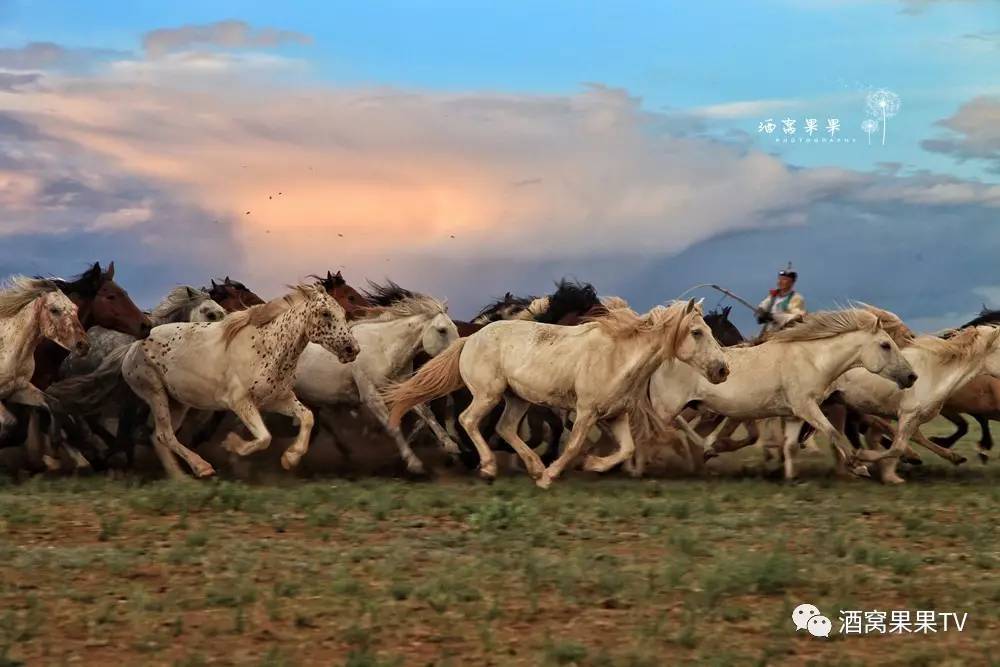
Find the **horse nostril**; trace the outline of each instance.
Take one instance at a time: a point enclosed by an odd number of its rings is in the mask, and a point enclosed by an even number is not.
[[[907,377],[907,380],[911,386],[917,381],[918,377],[916,374],[911,372]]]

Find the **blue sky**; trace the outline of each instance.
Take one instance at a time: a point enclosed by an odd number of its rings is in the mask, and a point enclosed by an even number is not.
[[[316,126],[316,136],[346,148],[359,128],[320,120],[324,107],[386,91],[393,96],[378,113],[387,130],[353,147],[372,170],[428,154],[428,172],[387,175],[390,187],[362,178],[367,197],[399,198],[409,232],[423,224],[436,232],[401,254],[373,243],[349,248],[358,269],[370,273],[394,259],[406,276],[417,280],[430,258],[463,256],[443,241],[447,216],[459,216],[463,252],[475,255],[498,234],[506,240],[482,262],[504,262],[539,212],[560,217],[560,233],[599,238],[565,253],[566,261],[640,251],[654,265],[744,234],[768,235],[775,224],[800,235],[838,215],[814,213],[833,198],[846,201],[840,213],[855,222],[889,214],[893,200],[910,215],[928,216],[921,243],[956,206],[971,207],[969,218],[990,219],[996,208],[997,160],[991,152],[993,101],[1000,93],[1000,3],[989,0],[768,0],[713,2],[544,2],[540,3],[434,2],[171,2],[89,3],[85,12],[72,2],[0,2],[0,48],[8,50],[7,72],[59,86],[61,96],[23,87],[0,96],[0,112],[96,159],[130,187],[101,193],[109,199],[79,210],[81,228],[73,229],[66,202],[37,213],[20,197],[9,213],[29,220],[9,232],[32,249],[56,233],[82,238],[74,247],[99,247],[117,234],[156,255],[150,231],[167,211],[202,211],[195,218],[229,218],[239,242],[233,257],[251,254],[256,238],[285,223],[276,219],[246,229],[240,198],[194,194],[176,165],[161,165],[155,121],[123,118],[119,127],[78,122],[92,105],[80,91],[93,90],[103,104],[125,87],[140,92],[138,106],[148,114],[196,92],[169,115],[172,129],[189,140],[188,150],[216,151],[205,118],[228,118],[241,128],[262,128],[278,118]],[[740,165],[716,187],[745,191],[748,222],[740,222],[738,211],[716,212],[699,223],[698,178],[675,171],[664,152],[707,163],[690,172],[712,174],[711,160]],[[513,214],[495,187],[473,196],[455,184],[471,168],[489,178],[561,184],[559,205],[517,200]],[[796,118],[800,138],[805,118],[838,118],[848,144],[782,144],[756,130],[762,119]],[[288,30],[283,39],[247,38],[239,43],[179,37],[161,54],[143,50],[143,36],[160,29],[176,35],[225,20],[244,22],[249,31]],[[903,109],[889,121],[885,147],[876,132],[871,147],[860,129],[866,94],[877,87],[898,93]],[[928,321],[970,311],[986,277],[978,274],[961,283],[956,305],[906,304],[909,315]],[[538,147],[546,156],[533,156],[525,137],[554,135],[561,126],[555,107],[590,113],[579,143],[571,134]],[[58,65],[23,66],[15,56],[31,42],[52,42],[71,54]],[[670,213],[686,216],[674,234],[616,247],[619,237],[647,233],[657,197],[664,197],[662,228],[674,225]],[[306,161],[308,139],[285,137],[271,126],[274,142],[255,155],[277,149],[294,166]],[[611,173],[647,174],[650,168],[663,169],[664,177],[640,190],[623,181],[602,199],[598,191]],[[291,116],[264,112],[294,94],[317,104]],[[515,257],[538,268],[521,274],[535,281],[556,277],[537,258],[562,248]],[[773,170],[788,184],[746,185],[748,172]],[[173,277],[163,256],[151,274],[164,277],[139,289],[151,295]],[[214,171],[256,167],[252,152],[217,165]],[[442,120],[451,113],[496,124],[494,131]],[[387,227],[382,211],[360,224],[359,233]],[[572,171],[581,160],[600,162],[609,151],[617,156],[581,175]],[[294,214],[319,216],[329,205],[317,199]],[[314,167],[333,182],[344,175],[339,164]],[[740,287],[759,294],[770,279],[757,275]],[[230,108],[222,93],[230,84],[245,106]],[[381,143],[388,136],[409,147],[402,156]],[[470,291],[455,298],[468,307],[484,298]],[[615,274],[609,286],[638,284],[632,276]],[[260,116],[240,118],[247,105],[260,105]],[[452,276],[427,282],[438,288],[455,285]],[[3,267],[18,268],[18,257],[0,255]],[[475,285],[488,294],[506,292],[505,286]],[[920,188],[943,194],[932,202],[918,195]],[[623,124],[636,125],[614,135],[595,137]],[[676,207],[673,196],[691,199],[691,207]],[[605,238],[600,229],[620,225],[622,230]],[[354,218],[371,212],[355,202]],[[751,196],[757,189],[769,193],[767,202]],[[221,98],[206,102],[206,86]],[[621,221],[635,212],[642,224]],[[796,187],[811,193],[798,202]],[[230,184],[247,174],[234,171]]]

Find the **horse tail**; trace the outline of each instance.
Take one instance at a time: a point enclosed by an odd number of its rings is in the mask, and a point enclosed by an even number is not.
[[[650,397],[651,383],[647,382],[642,390],[638,391],[635,401],[630,412],[630,420],[635,441],[637,447],[654,443],[670,442],[675,439],[674,432],[666,422],[657,414]]]
[[[464,386],[459,367],[460,357],[467,338],[460,338],[439,354],[422,366],[415,374],[405,381],[391,385],[383,392],[383,396],[390,409],[389,424],[398,428],[405,413],[415,406],[451,393]]]
[[[44,393],[57,400],[66,411],[84,414],[92,414],[98,411],[122,384],[122,368],[124,357],[134,343],[128,343],[118,347],[106,356],[98,368],[91,373],[64,379],[49,386]]]

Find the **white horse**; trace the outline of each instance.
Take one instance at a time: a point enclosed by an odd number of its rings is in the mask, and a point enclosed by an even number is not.
[[[833,387],[840,392],[848,405],[862,413],[897,419],[898,425],[891,449],[880,453],[865,451],[865,460],[878,461],[881,478],[884,483],[897,484],[905,481],[895,472],[900,457],[912,437],[920,444],[928,445],[919,433],[919,426],[937,416],[947,399],[957,390],[977,375],[985,374],[1000,378],[1000,327],[978,326],[961,330],[945,340],[934,336],[918,336],[901,352],[921,378],[905,391],[879,378],[851,371],[837,380]]]
[[[244,456],[268,447],[272,440],[259,411],[273,411],[295,418],[300,426],[298,436],[281,458],[285,469],[294,468],[307,450],[314,416],[295,396],[292,390],[296,361],[309,342],[319,343],[346,363],[357,357],[359,346],[347,326],[343,308],[318,285],[300,285],[284,297],[231,314],[219,323],[180,323],[157,326],[147,339],[129,345],[121,363],[121,372],[127,383],[150,407],[155,427],[154,447],[169,475],[182,476],[173,454],[182,457],[199,478],[215,473],[210,464],[180,443],[174,433],[188,409],[234,411],[253,436],[247,442],[233,432],[225,442],[228,449]]]
[[[733,346],[725,348],[732,373],[728,381],[716,386],[704,381],[696,371],[677,361],[668,361],[655,372],[650,383],[650,396],[655,412],[668,423],[676,420],[696,443],[702,440],[678,415],[689,402],[697,401],[699,406],[729,417],[746,420],[773,417],[799,417],[829,438],[842,470],[852,458],[850,445],[821,412],[820,404],[832,391],[830,386],[836,378],[855,367],[864,375],[877,374],[889,379],[885,383],[909,388],[918,378],[901,354],[896,342],[882,327],[880,317],[866,308],[808,314],[800,324],[774,333],[763,343],[751,346]],[[785,476],[790,479],[795,476],[793,451],[785,435]],[[637,476],[642,474],[645,462],[644,445],[640,443],[631,472]],[[789,420],[795,424],[794,435],[797,439],[799,422]]]
[[[494,479],[497,461],[478,428],[480,420],[503,398],[507,403],[496,430],[521,456],[527,470],[539,486],[546,489],[581,452],[591,429],[600,419],[607,419],[621,449],[606,457],[587,456],[585,469],[604,472],[627,459],[634,451],[629,413],[649,416],[647,387],[652,372],[668,358],[681,358],[701,370],[713,382],[723,382],[729,373],[722,351],[702,318],[701,309],[693,300],[655,308],[643,317],[626,308],[617,308],[587,324],[569,327],[516,320],[494,322],[467,338],[462,338],[419,370],[413,377],[388,391],[392,424],[397,425],[407,409],[466,386],[474,398],[459,419],[480,453],[482,477]],[[519,438],[518,425],[530,403],[576,411],[576,420],[564,453],[546,469],[536,454]]]
[[[16,417],[4,406],[4,401],[47,409],[56,424],[49,399],[30,382],[35,369],[34,354],[36,348],[43,338],[49,339],[68,350],[85,354],[89,346],[88,338],[78,318],[78,307],[62,292],[55,281],[14,276],[0,294],[0,430],[4,430],[16,423]],[[59,467],[47,452],[44,456],[49,467]],[[76,450],[67,449],[72,455]]]
[[[214,322],[222,320],[227,312],[203,290],[187,286],[179,286],[172,289],[167,295],[149,314],[152,326],[180,322]],[[119,347],[134,342],[136,338],[128,334],[93,325],[88,331],[90,342],[90,351],[85,355],[74,353],[65,359],[60,367],[60,378],[66,378],[81,375],[95,371],[106,356]]]
[[[299,358],[294,388],[296,395],[307,404],[315,408],[321,424],[325,425],[339,448],[328,412],[321,410],[322,406],[337,404],[365,405],[385,427],[394,441],[411,474],[424,474],[424,468],[397,427],[390,426],[386,407],[379,392],[389,384],[400,380],[413,373],[413,359],[421,350],[432,356],[439,354],[458,338],[458,332],[443,303],[425,295],[413,294],[380,309],[377,317],[356,321],[351,328],[362,349],[356,360],[345,364],[320,346],[309,344]],[[449,452],[458,455],[458,447],[425,405],[417,407],[418,415],[432,430]]]

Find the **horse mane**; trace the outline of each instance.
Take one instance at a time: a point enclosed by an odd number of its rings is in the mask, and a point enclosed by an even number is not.
[[[32,278],[22,275],[15,275],[8,279],[0,292],[0,318],[8,318],[16,316],[26,306],[42,295],[60,290],[59,286],[55,280],[40,278]]]
[[[988,308],[984,304],[979,314],[973,319],[957,327],[959,329],[963,329],[981,325],[1000,324],[1000,310],[992,310]]]
[[[226,346],[230,345],[231,343],[241,331],[249,326],[260,327],[271,322],[290,308],[306,300],[317,292],[316,285],[300,284],[291,287],[292,291],[288,294],[271,300],[262,304],[258,304],[244,310],[230,313],[222,320],[223,336]]]
[[[899,316],[894,313],[863,302],[855,302],[852,307],[860,308],[876,315],[882,328],[899,347],[904,347],[910,345],[916,337],[914,333],[902,320]]]
[[[593,284],[569,280],[564,278],[556,283],[556,290],[548,298],[548,302],[544,311],[535,313],[533,319],[541,323],[557,323],[568,315],[575,314],[582,315],[601,304]],[[529,313],[533,309],[529,306]]]
[[[149,314],[151,319],[164,323],[171,322],[184,315],[192,309],[211,298],[209,293],[204,290],[182,285],[172,289],[163,300]]]
[[[819,311],[804,315],[801,322],[772,333],[767,336],[766,341],[783,342],[795,342],[821,340],[830,338],[845,333],[862,330],[869,330],[873,331],[879,326],[879,317],[874,313],[862,308],[849,308],[835,311]]]
[[[356,320],[357,324],[390,321],[407,317],[422,315],[426,315],[430,317],[442,314],[447,314],[447,305],[443,302],[425,294],[415,293],[404,290],[410,295],[374,309],[372,316]]]
[[[522,312],[529,307],[531,303],[536,299],[532,296],[524,297],[514,295],[509,291],[502,298],[498,298],[484,307],[471,319],[471,323],[478,324],[486,324],[495,321],[498,311],[505,307],[520,307]]]
[[[104,282],[104,273],[97,262],[85,271],[69,279],[65,279],[56,277],[48,278],[44,278],[36,276],[37,279],[50,280],[56,284],[57,288],[67,294],[76,294],[86,297],[94,297]]]
[[[550,306],[550,297],[546,296],[533,299],[526,308],[515,315],[512,319],[520,320],[537,321],[540,316],[547,312]]]
[[[389,306],[396,302],[415,297],[417,294],[407,289],[402,287],[390,279],[386,279],[386,284],[382,285],[368,279],[369,290],[363,290],[364,296],[376,306]]]
[[[985,353],[986,348],[990,341],[988,337],[980,336],[980,330],[976,327],[968,327],[956,331],[946,339],[931,335],[918,336],[912,341],[913,346],[927,351],[939,357],[942,362],[965,361]]]
[[[624,298],[616,296],[608,296],[600,299],[600,303],[606,310],[610,310],[630,307],[628,303]]]
[[[646,315],[641,315],[630,308],[624,307],[609,309],[604,313],[596,317],[585,318],[585,322],[594,323],[613,339],[627,339],[642,334],[662,331],[673,325],[677,325],[686,313],[689,302],[685,301],[676,301],[667,306],[654,306]],[[700,312],[700,306],[695,306],[699,309],[695,312]]]

